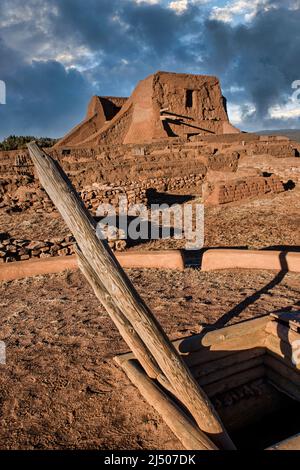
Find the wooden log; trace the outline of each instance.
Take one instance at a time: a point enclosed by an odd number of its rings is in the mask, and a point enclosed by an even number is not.
[[[254,380],[262,378],[265,374],[265,369],[264,365],[260,365],[248,370],[241,372],[237,374],[226,377],[226,379],[203,386],[204,390],[208,395],[211,398],[220,393],[223,393],[246,384]]]
[[[279,312],[274,312],[270,314],[270,317],[273,318],[277,319],[278,322],[286,324],[286,326],[295,331],[299,331],[300,327],[300,311],[281,311]]]
[[[283,393],[287,395],[291,398],[295,400],[300,401],[300,394],[299,387],[294,385],[291,381],[283,377],[278,373],[274,370],[267,366],[266,371],[266,376],[269,382],[276,388]]]
[[[219,343],[214,343],[207,347],[200,348],[196,351],[184,356],[184,360],[189,367],[200,365],[209,361],[222,358],[232,354],[235,352],[248,351],[255,348],[260,347],[264,348],[266,337],[266,333],[262,330],[258,330],[252,334],[246,335],[242,335],[239,337],[234,337]]]
[[[163,384],[166,389],[170,391],[174,391],[172,387],[161,371],[155,360],[151,354],[147,349],[134,329],[131,324],[115,304],[97,275],[80,251],[81,250],[76,250],[78,258],[78,265],[92,287],[96,295],[116,325],[123,338],[134,353],[135,357],[139,358],[140,363],[150,378],[156,379]]]
[[[210,375],[221,370],[227,369],[235,365],[260,357],[262,361],[266,351],[265,348],[258,347],[244,351],[239,351],[232,353],[225,357],[220,359],[210,361],[203,364],[192,367],[190,369],[194,377],[197,379],[201,377]]]
[[[300,342],[300,333],[296,332],[297,331],[292,330],[285,325],[277,322],[278,321],[270,320],[266,325],[266,329],[265,327],[266,332],[276,337],[278,337],[283,341],[287,343],[292,345],[294,342],[298,341]]]
[[[225,343],[228,340],[237,338],[238,339],[245,336],[252,335],[256,332],[264,330],[269,320],[269,315],[265,315],[258,318],[245,321],[216,330],[210,331],[203,330],[200,334],[178,340],[173,343],[177,350],[182,354],[200,350],[204,347],[209,347],[213,345]]]
[[[266,346],[267,354],[270,354],[284,361],[288,366],[298,368],[300,369],[300,365],[293,364],[293,351],[292,346],[281,339],[272,335],[269,335],[266,341]]]
[[[252,349],[260,348],[265,352],[265,341],[267,336],[264,330],[259,330],[250,335],[243,335],[231,338],[231,339],[221,342],[213,344],[209,347],[200,345],[197,350],[190,353],[186,353],[182,354],[182,358],[191,371],[196,367],[200,370],[202,366],[204,367],[208,366],[215,361],[218,360],[224,359],[240,352],[250,353]],[[133,353],[126,353],[121,356],[127,360],[134,358]],[[186,342],[187,338],[183,340],[177,340],[173,342],[173,344],[182,341]]]
[[[266,367],[271,369],[284,378],[290,381],[296,386],[299,388],[299,396],[300,394],[300,373],[296,370],[281,361],[270,355],[266,355],[264,362],[266,366]]]
[[[285,439],[285,440],[271,446],[265,450],[288,451],[300,450],[300,434],[298,434]]]
[[[211,373],[197,378],[198,383],[203,387],[206,385],[216,382],[222,381],[224,379],[225,381],[228,377],[232,377],[241,372],[246,371],[255,367],[263,364],[263,356],[260,355],[259,357],[254,357],[245,361],[225,367],[219,370],[215,371]]]
[[[139,366],[136,360],[120,361],[116,357],[116,361],[122,367],[133,384],[137,387],[141,394],[152,407],[158,412],[165,422],[187,450],[217,450],[217,448],[211,440],[198,428],[178,405],[152,380],[145,374]]]
[[[116,305],[123,313],[147,348],[155,359],[159,367],[172,386],[176,394],[192,415],[200,428],[209,435],[218,447],[228,449],[235,448],[213,406],[207,396],[200,388],[156,319],[135,289],[113,254],[105,240],[101,240],[97,237],[95,229],[95,222],[85,207],[71,183],[57,162],[44,152],[34,143],[29,143],[28,148],[38,176],[42,185],[57,208],[74,236],[83,255],[99,278]]]

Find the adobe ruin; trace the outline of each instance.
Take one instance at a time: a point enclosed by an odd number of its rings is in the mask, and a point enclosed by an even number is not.
[[[93,97],[88,107],[86,118],[47,152],[60,163],[79,192],[88,209],[95,213],[100,203],[109,203],[117,208],[120,196],[126,196],[130,204],[149,203],[155,192],[202,198],[205,205],[239,204],[251,199],[256,199],[285,191],[288,182],[297,185],[300,180],[300,144],[281,136],[261,136],[239,131],[230,124],[219,81],[216,77],[158,72],[139,83],[130,98],[118,97]],[[36,178],[27,150],[0,152],[0,210],[10,214],[18,212],[50,213],[55,212],[55,208]],[[30,241],[24,246],[23,240],[13,248],[14,241],[8,236],[0,247],[0,262],[47,256],[73,254],[72,240],[62,237],[59,243],[38,243],[38,248],[29,249]]]
[[[99,97],[94,95],[89,104],[86,118],[57,143],[56,147],[69,146],[96,146],[103,143],[128,144],[144,143],[166,138],[179,137],[187,138],[193,135],[213,135],[239,133],[239,130],[230,124],[226,107],[226,100],[222,95],[219,79],[213,76],[157,72],[138,83],[130,98]]]
[[[93,97],[84,121],[47,152],[45,163],[46,184],[41,177],[40,150],[31,161],[27,150],[0,153],[0,211],[4,233],[0,233],[0,277],[2,281],[2,340],[10,342],[10,358],[2,376],[4,434],[5,446],[42,448],[57,447],[122,447],[139,448],[194,449],[211,447],[264,448],[299,447],[299,431],[290,417],[300,415],[299,375],[291,356],[291,345],[299,339],[299,276],[300,258],[298,251],[299,219],[300,145],[286,138],[243,133],[227,127],[225,102],[218,91],[219,108],[209,105],[209,113],[201,123],[198,106],[197,123],[208,127],[194,135],[183,122],[175,121],[167,106],[159,109],[159,116],[154,116],[152,104],[145,95],[145,116],[150,108],[149,129],[141,119],[144,109],[138,100],[128,108],[129,98]],[[127,195],[128,202],[149,204],[153,195],[182,204],[230,205],[226,207],[207,207],[205,211],[205,247],[199,252],[183,252],[179,241],[172,238],[142,243],[117,256],[117,264],[107,246],[95,235],[96,209],[100,203],[118,204],[119,195]],[[191,417],[203,389],[207,405],[211,406],[231,437],[215,443],[206,426],[207,418],[196,427]],[[126,294],[135,295],[129,283],[120,291],[115,280],[121,280],[119,265],[133,269],[128,273],[143,298],[143,310],[135,309],[134,317],[129,315],[135,305]],[[162,338],[174,339],[173,345],[152,340],[153,333],[145,324],[155,311],[154,324]],[[173,89],[174,104],[194,104],[195,95]],[[141,401],[117,367],[111,366],[112,356],[146,398]],[[105,308],[99,305],[88,285],[77,272],[77,255],[87,278]],[[61,188],[63,181],[68,185],[51,200],[43,188]],[[166,362],[168,348],[175,353],[170,370],[160,370]],[[157,137],[167,122],[176,133]],[[174,394],[179,362],[182,380],[178,394]],[[124,354],[124,338],[135,355]],[[109,246],[117,251],[120,240],[109,240]],[[119,335],[105,312],[121,327]],[[187,401],[191,389],[198,390],[198,396]],[[295,191],[284,192],[291,181],[296,187]],[[67,182],[66,174],[75,186],[80,198]],[[63,180],[53,185],[55,172]],[[167,434],[163,421],[169,426],[174,436]],[[204,415],[215,416],[209,408]],[[16,391],[13,395],[5,393],[12,388]],[[62,219],[56,207],[67,217]],[[276,444],[289,437],[288,443]]]

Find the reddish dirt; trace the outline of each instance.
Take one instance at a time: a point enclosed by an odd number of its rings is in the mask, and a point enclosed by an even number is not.
[[[66,272],[62,274],[43,276],[0,284],[1,325],[0,338],[7,344],[7,365],[0,365],[0,412],[1,418],[0,449],[170,449],[181,449],[180,444],[154,410],[146,403],[113,360],[113,356],[125,352],[127,348],[120,335],[81,274]],[[132,270],[128,272],[137,289],[152,309],[171,339],[200,332],[202,324],[216,324],[220,326],[284,308],[299,308],[300,275],[290,274],[279,276],[272,272],[240,271],[202,273],[198,270],[186,269],[184,273],[143,270]],[[246,246],[253,248],[288,245],[299,245],[300,208],[299,189],[239,205],[235,204],[206,209],[206,246]],[[40,239],[66,235],[68,231],[59,216],[23,214],[1,215],[1,229],[18,238]],[[158,249],[179,246],[181,242],[157,241],[141,245],[137,249]]]
[[[1,339],[7,343],[7,365],[0,366],[0,412],[1,416],[0,449],[98,449],[180,449],[181,446],[157,414],[142,398],[113,360],[114,355],[125,352],[127,348],[109,317],[103,309],[80,273],[65,273],[40,277],[2,284],[0,289],[1,301]],[[188,268],[184,273],[155,271],[130,271],[129,275],[143,297],[153,310],[168,334],[173,339],[200,332],[202,323],[212,324],[219,319],[221,324],[252,317],[283,308],[297,308],[300,291],[300,275],[288,274],[276,286],[274,273],[241,271],[204,273]],[[268,285],[272,280],[275,284],[274,288],[263,292],[257,301],[242,310],[253,294]],[[242,303],[241,308],[232,309]]]

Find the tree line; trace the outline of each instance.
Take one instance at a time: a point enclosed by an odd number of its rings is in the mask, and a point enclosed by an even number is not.
[[[13,150],[26,149],[26,144],[32,141],[36,141],[39,146],[44,148],[48,147],[52,147],[57,141],[57,139],[48,138],[46,137],[42,137],[38,138],[33,136],[19,136],[11,135],[4,139],[0,144],[0,150],[4,151]]]

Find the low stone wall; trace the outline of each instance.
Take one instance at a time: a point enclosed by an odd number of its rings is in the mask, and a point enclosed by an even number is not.
[[[161,191],[175,191],[184,188],[192,188],[196,191],[201,189],[203,179],[202,175],[190,174],[185,176],[170,178],[165,177],[148,179],[144,181],[133,182],[126,185],[120,186],[116,184],[99,184],[95,183],[91,186],[84,189],[79,193],[86,206],[91,212],[95,214],[100,204],[110,204],[114,207],[117,207],[121,196],[126,197],[129,204],[143,204],[147,205],[147,189],[154,189]],[[21,212],[29,209],[38,213],[43,212],[51,213],[49,212],[57,211],[45,191],[36,184],[25,186],[19,186],[14,193],[8,193],[0,196],[0,210],[3,209],[9,212]]]
[[[54,256],[64,256],[74,254],[74,244],[75,240],[71,235],[64,238],[54,238],[42,241],[36,241],[15,239],[6,234],[1,233],[0,236],[0,263],[18,261],[24,261],[33,258],[46,258]]]
[[[52,258],[27,260],[16,263],[8,263],[0,265],[0,281],[10,281],[34,276],[58,273],[67,270],[73,271],[78,269],[77,256],[65,256]],[[126,269],[151,269],[174,270],[183,271],[185,266],[183,253],[179,250],[164,250],[162,251],[150,251],[138,252],[116,253],[116,258],[122,267]]]
[[[66,256],[75,254],[75,241],[74,237],[70,235],[63,238],[52,238],[48,240],[36,240],[34,241],[30,240],[16,239],[11,237],[5,233],[0,233],[0,263],[19,261],[25,261],[30,259],[45,258],[61,256]],[[127,244],[126,240],[122,238],[120,230],[116,229],[116,237],[108,242],[111,249],[118,251],[122,251],[126,248]]]
[[[56,210],[50,199],[44,190],[35,185],[28,186],[21,186],[12,194],[6,194],[0,197],[0,209],[4,209],[10,212],[20,212],[30,209],[36,212],[52,212]],[[79,193],[86,205],[88,209],[95,212],[100,203],[109,203],[113,205],[117,204],[120,196],[122,195],[127,197],[129,202],[134,204],[143,203],[147,204],[146,190],[133,183],[133,184],[122,188],[118,187],[101,185],[101,188],[93,187],[85,189]]]
[[[251,157],[243,158],[240,162],[239,168],[242,170],[251,166],[251,165],[256,168],[262,173],[276,174],[279,178],[285,182],[292,181],[296,184],[300,183],[300,158],[279,159],[275,157]]]
[[[212,205],[223,204],[240,201],[251,198],[262,196],[269,193],[279,193],[285,191],[284,186],[280,179],[275,174],[268,177],[256,176],[236,181],[222,182],[216,184],[210,194],[206,194],[205,202]]]
[[[288,141],[284,143],[278,141],[274,143],[269,141],[265,142],[267,143],[261,142],[258,144],[254,144],[250,146],[249,150],[249,154],[256,155],[269,155],[273,157],[282,158],[292,158],[299,157],[299,152],[297,148],[293,144]]]

